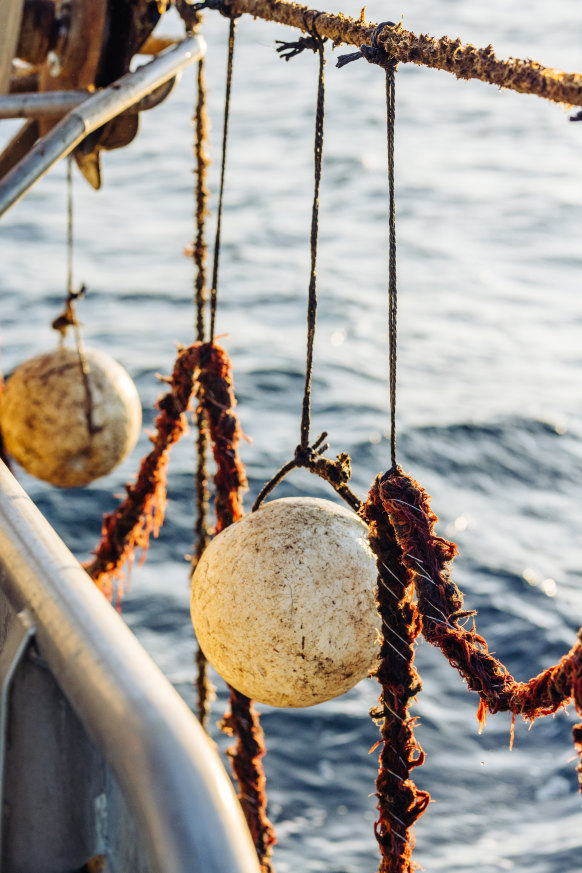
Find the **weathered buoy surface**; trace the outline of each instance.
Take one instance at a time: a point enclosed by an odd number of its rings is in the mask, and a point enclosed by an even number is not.
[[[354,513],[327,500],[303,497],[280,499],[267,503],[218,535],[203,554],[193,577],[191,606],[192,618],[200,647],[216,671],[237,690],[257,701],[279,707],[302,707],[317,704],[346,692],[369,673],[378,651],[377,632],[380,622],[375,606],[374,591],[377,576],[375,558],[369,546],[367,527]]]
[[[84,350],[90,394],[91,412],[89,417],[87,392],[77,351],[62,347],[52,352],[37,356],[21,364],[10,376],[0,397],[0,426],[7,452],[30,474],[60,487],[80,487],[109,472],[132,450],[136,443],[141,429],[141,405],[135,385],[124,368],[107,354],[93,349]]]

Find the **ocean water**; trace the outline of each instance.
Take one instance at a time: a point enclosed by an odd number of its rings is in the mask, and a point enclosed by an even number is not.
[[[478,629],[519,680],[535,675],[570,649],[582,620],[582,414],[582,184],[580,176],[582,125],[571,124],[565,107],[410,65],[397,73],[396,175],[399,301],[398,454],[400,463],[431,492],[441,531],[460,546],[454,573],[470,608],[478,609]],[[251,484],[247,505],[272,473],[290,457],[298,440],[305,348],[316,58],[305,53],[286,65],[275,55],[274,40],[296,37],[277,25],[242,18],[238,25],[217,328],[233,361],[239,416],[251,442],[241,448]],[[517,723],[514,749],[509,751],[509,716],[492,716],[479,736],[475,699],[438,651],[419,641],[416,661],[425,685],[415,708],[427,761],[414,775],[434,801],[416,827],[416,860],[429,873],[516,871],[563,873],[582,870],[582,813],[571,740],[572,708],[532,725]],[[319,308],[313,391],[313,435],[328,429],[334,454],[345,449],[353,457],[353,486],[362,497],[377,473],[388,468],[387,209],[384,83],[382,71],[361,61],[338,71],[328,45],[326,123],[320,221]],[[90,289],[80,309],[86,343],[109,352],[131,371],[143,400],[145,428],[150,428],[161,387],[155,375],[170,373],[177,344],[193,340],[192,264],[182,253],[192,236],[192,151],[193,71],[187,71],[166,104],[143,116],[140,136],[128,149],[103,155],[104,190],[96,194],[77,178],[75,277]],[[378,865],[373,829],[376,728],[367,714],[379,691],[368,679],[345,696],[303,711],[262,708],[270,811],[279,838],[274,857],[279,872],[360,873]],[[56,343],[49,324],[61,308],[66,276],[64,167],[56,167],[0,224],[0,316],[3,371]],[[122,614],[187,702],[194,706],[193,633],[189,618],[186,554],[192,549],[194,449],[190,436],[172,451],[167,521],[144,566],[135,568]],[[371,21],[398,20],[415,32],[455,36],[482,46],[492,42],[499,56],[529,57],[564,70],[581,70],[582,7],[563,2],[404,1],[399,7],[370,0],[365,13]],[[136,450],[116,471],[82,491],[57,491],[18,471],[19,478],[80,560],[98,541],[102,513],[109,510],[149,446],[145,432]],[[215,208],[227,25],[216,13],[207,16],[209,106],[212,122],[212,204]],[[276,494],[330,496],[324,484],[305,473],[294,473]],[[223,749],[229,744],[214,727],[226,704],[219,679],[211,731]],[[328,0],[324,8],[358,16],[360,4]],[[176,32],[179,22],[168,17],[164,29]]]

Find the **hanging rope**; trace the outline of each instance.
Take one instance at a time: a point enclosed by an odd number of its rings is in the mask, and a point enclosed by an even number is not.
[[[410,63],[446,71],[462,79],[475,79],[518,92],[532,94],[554,102],[578,106],[582,105],[582,74],[565,72],[544,66],[534,60],[514,58],[503,60],[497,57],[491,45],[480,48],[464,43],[459,39],[446,36],[434,38],[426,34],[416,35],[399,24],[396,28],[388,30],[379,37],[379,46],[398,63]],[[377,25],[367,23],[362,15],[356,20],[346,15],[318,12],[303,5],[285,0],[230,0],[228,7],[230,14],[244,14],[309,31],[310,22],[318,15],[318,31],[335,45],[345,44],[358,46],[371,43]]]
[[[195,268],[195,288],[196,334],[198,343],[205,340],[205,309],[208,301],[206,285],[206,268],[207,248],[205,238],[205,221],[208,210],[207,168],[209,163],[207,152],[208,138],[208,119],[206,106],[205,61],[202,57],[197,67],[197,96],[194,120],[195,132],[194,150],[195,164],[195,236],[192,252]],[[194,531],[195,545],[191,563],[191,577],[211,538],[209,519],[209,498],[207,459],[209,448],[208,426],[205,412],[200,405],[195,414],[197,435],[196,444],[197,462],[195,483],[196,503],[196,519]],[[206,729],[210,713],[210,702],[215,692],[209,679],[207,660],[198,644],[195,657],[197,672],[196,681],[198,718],[202,726]]]
[[[243,517],[242,495],[247,488],[246,474],[237,449],[243,435],[235,411],[236,401],[233,389],[230,361],[224,350],[213,344],[206,344],[201,354],[203,369],[199,378],[199,401],[206,413],[217,471],[215,477],[215,492],[216,534]],[[275,840],[274,830],[267,816],[266,780],[261,760],[266,751],[259,719],[251,700],[230,686],[230,710],[221,721],[221,728],[227,733],[236,735],[237,743],[229,752],[234,773],[239,785],[239,798],[248,824],[263,873],[272,873],[271,848]]]
[[[233,16],[229,23],[228,52],[224,107],[221,168],[216,230],[213,260],[212,281],[210,296],[210,341],[214,340],[218,289],[219,269],[223,204],[227,149],[233,66],[236,22]]]
[[[252,509],[256,512],[271,491],[294,469],[303,467],[328,482],[356,513],[361,508],[361,502],[347,484],[351,476],[351,461],[348,453],[341,453],[333,461],[322,456],[329,446],[326,442],[327,432],[323,432],[314,443],[310,445],[311,409],[311,395],[314,341],[317,315],[317,255],[319,212],[319,195],[321,179],[325,109],[324,52],[324,41],[316,30],[317,17],[322,13],[316,13],[309,24],[310,36],[294,42],[278,42],[277,52],[286,62],[307,48],[318,54],[318,81],[316,105],[314,147],[314,186],[310,238],[310,274],[308,290],[307,329],[307,345],[305,379],[300,430],[300,442],[296,448],[294,458],[282,467],[262,489],[256,499]]]
[[[314,188],[310,240],[310,254],[311,258],[308,294],[307,325],[307,348],[304,392],[302,408],[300,450],[301,455],[309,455],[310,449],[311,388],[313,365],[313,353],[317,311],[316,273],[319,217],[319,197],[321,178],[324,125],[325,97],[324,66],[325,68],[324,42],[316,30],[316,18],[311,23],[311,35],[318,57],[318,79],[314,147]]]
[[[193,565],[197,563],[208,542],[209,536],[204,507],[207,502],[205,452],[209,435],[216,467],[214,480],[216,525],[214,533],[218,533],[243,516],[242,495],[247,487],[246,474],[237,449],[242,433],[235,411],[236,401],[232,385],[231,365],[226,352],[214,343],[217,303],[222,221],[235,39],[235,19],[230,18],[224,108],[220,182],[210,298],[210,342],[200,346],[200,371],[197,382],[198,408],[198,472],[197,476],[198,536]],[[263,873],[271,873],[271,847],[275,840],[274,832],[266,813],[267,803],[262,758],[266,751],[259,719],[251,700],[230,687],[230,712],[226,714],[221,724],[223,731],[237,735],[237,744],[229,751],[235,776],[239,784],[239,799],[249,827]],[[197,169],[196,212],[197,234],[194,255],[198,268],[196,285],[197,327],[199,340],[204,336],[203,308],[205,283],[203,234],[206,211],[205,171],[207,162],[203,155],[206,117],[202,76],[199,70],[196,149]],[[203,724],[208,714],[208,687],[206,659],[199,648],[196,658],[199,669],[197,681],[200,719]],[[220,3],[221,11],[228,16],[228,7]],[[218,7],[212,2],[197,7]]]
[[[416,590],[417,608],[422,620],[422,632],[427,641],[438,647],[466,681],[471,690],[477,691],[481,699],[478,714],[479,724],[484,725],[487,712],[509,711],[529,721],[553,713],[573,700],[578,714],[582,716],[582,628],[574,646],[559,662],[528,682],[516,682],[504,665],[489,653],[485,639],[477,633],[474,627],[469,630],[459,624],[461,620],[474,614],[463,609],[463,595],[450,577],[450,565],[457,551],[454,544],[433,534],[437,518],[430,508],[430,497],[416,481],[397,468],[384,477],[380,486],[381,502],[393,528],[394,534],[401,551],[401,559]],[[582,725],[576,725],[573,732],[576,749],[580,752]]]
[[[388,323],[389,355],[390,428],[391,465],[396,467],[396,384],[397,362],[397,289],[394,166],[395,98],[395,82],[396,62],[378,43],[379,36],[387,28],[398,28],[393,22],[385,21],[377,26],[370,46],[362,45],[359,51],[338,57],[336,65],[339,69],[363,57],[369,62],[384,67],[386,74],[387,161],[389,201],[389,250],[388,295],[389,306]]]
[[[414,643],[420,631],[420,624],[414,602],[414,588],[400,559],[400,548],[381,501],[377,479],[362,510],[362,516],[370,525],[369,543],[377,558],[378,576],[376,591],[376,604],[382,622],[380,650],[373,673],[381,687],[378,705],[371,710],[371,716],[379,726],[381,738],[376,746],[381,746],[376,786],[378,817],[374,829],[381,855],[379,873],[411,873],[416,868],[412,861],[414,838],[412,827],[428,806],[431,795],[418,789],[410,777],[412,770],[424,762],[424,753],[414,735],[415,720],[408,712],[411,702],[423,687],[414,665]],[[397,358],[397,304],[394,170],[395,85],[395,62],[378,44],[378,36],[386,26],[395,26],[390,22],[383,22],[376,29],[371,46],[362,45],[360,51],[339,58],[337,65],[341,67],[362,57],[386,70],[387,159],[389,202],[388,330],[390,405],[390,452],[392,468],[396,467],[396,380]]]
[[[113,512],[104,516],[102,530],[102,538],[95,551],[93,560],[85,565],[85,569],[103,593],[111,600],[117,582],[117,602],[119,603],[123,593],[121,581],[125,564],[134,560],[136,549],[141,549],[145,558],[151,535],[157,536],[164,520],[166,501],[166,478],[170,449],[188,429],[186,413],[189,409],[195,385],[193,376],[202,377],[201,351],[205,346],[196,344],[188,348],[179,350],[171,378],[163,380],[169,383],[171,389],[157,403],[160,412],[155,421],[156,433],[152,440],[154,446],[151,452],[142,460],[136,482],[126,485],[127,496]]]
[[[395,66],[391,60],[386,65],[387,140],[389,197],[389,323],[388,327],[389,341],[389,374],[390,396],[390,437],[391,459],[392,466],[396,466],[396,383],[397,361],[397,298],[396,265],[395,197],[394,190],[394,142],[395,120]]]
[[[415,719],[410,716],[409,705],[423,687],[413,663],[414,655],[413,644],[421,628],[413,601],[413,587],[399,558],[399,547],[379,497],[377,482],[372,489],[363,510],[363,515],[370,525],[369,543],[377,557],[378,577],[376,600],[382,623],[380,650],[373,674],[382,687],[378,704],[370,713],[380,728],[381,739],[377,745],[381,745],[376,786],[378,816],[374,830],[381,854],[380,873],[410,873],[414,868],[411,858],[414,841],[412,826],[425,810],[430,800],[429,793],[419,790],[410,778],[411,771],[424,762],[424,754],[414,735]]]
[[[85,401],[85,412],[88,434],[93,435],[96,431],[93,416],[93,404],[89,378],[89,367],[84,354],[80,326],[76,311],[76,302],[85,295],[86,288],[83,284],[77,292],[73,287],[74,240],[73,175],[72,171],[73,159],[71,154],[67,161],[67,174],[66,179],[67,201],[67,293],[65,301],[65,309],[52,323],[51,327],[60,333],[62,343],[69,327],[73,327],[77,355],[84,387]]]

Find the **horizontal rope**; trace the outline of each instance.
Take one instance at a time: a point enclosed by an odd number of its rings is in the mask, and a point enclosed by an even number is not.
[[[533,94],[553,102],[582,106],[582,75],[545,67],[536,61],[513,58],[506,60],[497,58],[491,45],[481,48],[448,37],[434,38],[424,34],[418,36],[399,26],[387,27],[378,35],[378,44],[398,62],[415,64],[449,72],[463,79],[475,79],[521,93]],[[283,0],[230,0],[228,7],[236,15],[245,14],[291,26],[307,32],[313,25],[313,20],[317,15],[317,32],[323,37],[328,37],[335,45],[346,44],[358,46],[371,43],[378,25],[350,18],[341,14],[322,13],[308,7]]]

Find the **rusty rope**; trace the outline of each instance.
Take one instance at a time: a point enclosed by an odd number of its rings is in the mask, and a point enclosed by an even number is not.
[[[423,34],[417,35],[399,25],[395,28],[387,27],[378,37],[379,46],[400,63],[411,63],[448,72],[462,79],[475,79],[517,92],[535,95],[553,102],[582,106],[582,74],[565,72],[544,66],[534,60],[513,58],[505,60],[497,58],[491,45],[481,48],[447,36],[436,38]],[[359,46],[371,44],[377,25],[363,19],[355,20],[342,14],[322,13],[303,5],[282,0],[230,0],[228,7],[232,14],[240,15],[245,14],[297,28],[308,32],[316,15],[319,35],[330,39],[335,45],[344,44]]]
[[[423,686],[413,664],[414,658],[413,644],[420,631],[420,624],[413,602],[413,586],[400,559],[400,548],[381,500],[377,481],[371,491],[362,513],[370,527],[370,545],[377,557],[378,575],[376,603],[382,622],[382,637],[376,666],[373,674],[381,685],[381,692],[377,706],[370,714],[380,727],[381,745],[378,774],[376,778],[378,819],[374,829],[381,854],[380,873],[411,873],[414,867],[411,857],[414,841],[411,827],[425,810],[430,800],[428,793],[418,789],[410,777],[411,771],[424,762],[424,753],[415,738],[413,729],[415,720],[409,713],[410,704]]]
[[[217,470],[215,477],[215,492],[216,534],[243,517],[242,496],[247,487],[245,471],[238,454],[238,445],[243,435],[235,412],[236,400],[233,389],[231,365],[225,351],[212,342],[202,347],[201,360],[202,370],[199,379],[199,401],[206,414]],[[272,873],[271,858],[271,847],[275,840],[275,833],[266,813],[267,803],[262,758],[266,751],[258,714],[254,708],[251,700],[230,686],[230,710],[221,723],[223,731],[237,736],[236,745],[229,750],[233,769],[239,785],[239,798],[254,842],[262,873]]]
[[[205,340],[205,310],[208,299],[206,284],[206,270],[207,248],[205,237],[205,221],[208,211],[207,169],[209,162],[207,151],[208,141],[208,119],[206,105],[205,62],[203,57],[198,63],[196,91],[197,95],[194,122],[195,135],[194,142],[195,174],[194,200],[195,204],[195,236],[192,248],[192,256],[195,266],[195,280],[194,297],[196,317],[196,334],[198,343]],[[191,576],[211,537],[208,519],[209,497],[207,461],[209,442],[206,414],[200,406],[195,414],[197,436],[196,441],[197,464],[195,478],[196,508],[196,518],[194,531],[195,545],[191,563]],[[198,645],[195,657],[197,672],[196,681],[198,717],[202,726],[206,728],[210,712],[210,704],[214,691],[208,676],[208,666],[203,652]]]

